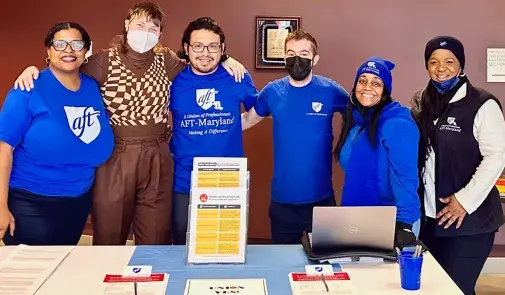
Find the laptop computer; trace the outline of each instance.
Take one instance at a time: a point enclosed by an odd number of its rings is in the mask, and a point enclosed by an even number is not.
[[[310,245],[313,252],[342,251],[368,251],[387,252],[394,251],[394,243],[396,216],[396,206],[375,206],[373,207],[314,207],[313,212],[313,218],[312,233],[310,239]]]

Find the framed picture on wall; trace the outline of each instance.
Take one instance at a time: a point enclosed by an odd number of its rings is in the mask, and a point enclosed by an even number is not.
[[[301,17],[280,17],[256,16],[255,67],[257,69],[284,69],[285,65],[284,54],[284,43],[287,35],[291,32],[301,28]]]

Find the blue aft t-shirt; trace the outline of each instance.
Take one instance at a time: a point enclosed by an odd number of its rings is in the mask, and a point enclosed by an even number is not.
[[[271,200],[278,203],[299,204],[316,202],[334,195],[332,180],[332,169],[333,157],[332,153],[333,135],[332,121],[335,111],[343,114],[350,97],[343,87],[330,79],[317,75],[313,75],[311,82],[303,87],[295,87],[290,84],[289,76],[269,83],[260,93],[254,107],[257,114],[263,117],[271,115],[273,120],[274,171],[271,186]]]
[[[10,178],[10,188],[17,189],[22,189],[38,194],[47,196],[76,197],[81,195],[90,189],[93,182],[96,168],[103,163],[110,157],[114,144],[114,138],[104,106],[99,88],[95,80],[80,73],[81,81],[80,90],[72,91],[66,88],[59,82],[50,69],[47,68],[40,72],[39,78],[34,81],[34,87],[30,92],[11,89],[7,95],[0,114],[0,140],[14,147],[12,172]]]
[[[258,92],[248,72],[242,82],[236,82],[233,77],[219,64],[217,71],[208,75],[197,75],[192,71],[191,66],[187,66],[183,71],[176,76],[171,87],[171,99],[169,107],[173,118],[173,134],[170,142],[170,146],[174,161],[174,191],[186,194],[190,193],[190,183],[194,157],[243,157],[242,129],[241,120],[241,104],[247,112],[255,103]]]

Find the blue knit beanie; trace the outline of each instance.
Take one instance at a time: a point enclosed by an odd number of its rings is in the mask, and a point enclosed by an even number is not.
[[[355,87],[360,75],[367,73],[373,74],[377,76],[382,80],[390,95],[391,95],[392,91],[392,79],[391,70],[395,69],[395,64],[391,61],[377,57],[370,57],[359,67],[356,76],[354,83],[354,87]]]

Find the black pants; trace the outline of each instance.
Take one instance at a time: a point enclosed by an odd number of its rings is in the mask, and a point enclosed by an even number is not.
[[[8,196],[8,207],[15,220],[15,229],[14,236],[11,236],[9,230],[7,230],[2,241],[7,245],[17,245],[21,244],[34,245],[77,245],[81,236],[91,209],[91,193],[90,191],[78,197],[52,197],[39,195],[23,190],[10,189]]]
[[[320,201],[312,203],[302,204],[284,204],[271,201],[269,213],[271,224],[271,239],[274,244],[300,244],[303,231],[312,232],[312,224],[313,208],[317,206],[336,206],[336,202],[334,196],[331,196]]]
[[[436,220],[429,218],[425,226],[422,227],[420,234],[420,239],[428,248],[430,252],[437,261],[462,291],[466,295],[475,295],[475,286],[484,264],[490,253],[495,239],[495,232],[467,236],[449,237],[443,237],[435,236]]]
[[[186,245],[186,234],[188,230],[188,222],[190,197],[189,194],[174,192],[172,198],[172,225],[173,245]]]

